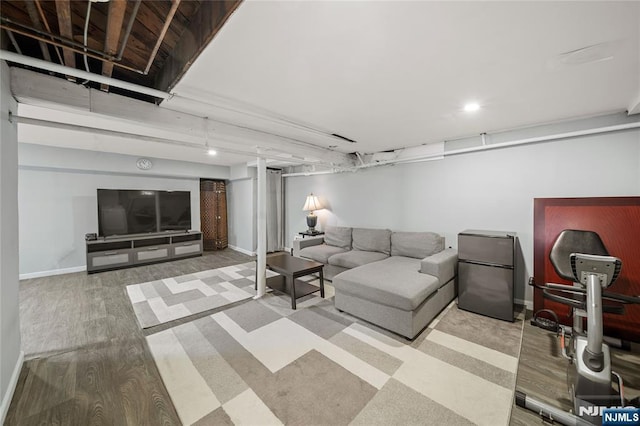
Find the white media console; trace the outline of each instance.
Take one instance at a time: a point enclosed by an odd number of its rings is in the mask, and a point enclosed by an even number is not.
[[[198,231],[181,232],[171,232],[113,237],[101,237],[96,240],[86,240],[87,272],[91,273],[171,260],[202,255],[202,233]]]

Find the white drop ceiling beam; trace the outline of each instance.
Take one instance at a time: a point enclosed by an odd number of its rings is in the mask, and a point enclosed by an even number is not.
[[[269,158],[281,158],[282,154],[302,163],[319,163],[344,166],[352,165],[353,161],[349,155],[320,147],[284,136],[222,122],[217,120],[162,108],[149,103],[85,87],[54,77],[18,68],[12,68],[11,85],[12,92],[19,102],[39,106],[45,106],[53,109],[72,110],[80,114],[88,116],[95,114],[113,119],[116,127],[118,122],[142,125],[156,129],[162,129],[189,137],[208,140],[211,148],[233,145],[237,151],[252,151],[254,155],[259,146]]]
[[[247,127],[257,130],[307,142],[319,146],[327,148],[333,146],[342,150],[355,151],[357,146],[337,137],[333,136],[331,131],[306,123],[293,120],[243,102],[233,100],[213,94],[194,96],[190,93],[187,97],[178,93],[161,103],[160,107],[182,112],[213,117],[220,121],[242,127]]]
[[[145,94],[149,96],[165,99],[172,96],[168,93],[150,88],[104,76],[78,69],[22,55],[2,49],[0,52],[0,59],[25,65],[32,67],[54,72],[91,81],[107,84],[137,93]]]
[[[55,121],[51,121],[28,117],[15,115],[11,117],[12,122],[25,125],[36,126],[54,129],[60,129],[75,132],[84,132],[91,135],[101,135],[110,137],[121,138],[125,141],[136,142],[143,141],[194,149],[201,150],[204,156],[206,149],[205,140],[196,140],[193,138],[189,141],[172,138],[168,136],[162,137],[137,133],[126,132],[89,126],[85,126]],[[225,141],[218,141],[216,148],[218,151],[231,154],[250,156],[256,155],[260,147],[248,147],[240,146],[236,143]],[[283,157],[279,156],[278,153],[269,154],[263,153],[263,158],[276,162],[280,162]],[[39,140],[28,140],[29,143],[39,143]]]

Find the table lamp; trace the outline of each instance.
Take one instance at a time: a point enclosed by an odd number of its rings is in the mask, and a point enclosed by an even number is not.
[[[318,199],[318,198],[311,193],[306,199],[303,209],[303,211],[308,211],[310,212],[306,219],[308,227],[307,233],[316,233],[315,227],[317,223],[317,217],[314,213],[314,211],[322,208]]]

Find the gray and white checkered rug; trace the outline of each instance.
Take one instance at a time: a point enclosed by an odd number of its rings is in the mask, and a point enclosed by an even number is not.
[[[203,317],[147,336],[149,348],[181,421],[186,425],[418,425],[508,425],[512,406],[524,316],[511,323],[459,310],[453,302],[412,342],[335,309],[332,299],[323,299],[314,293],[292,310],[288,296],[274,292]]]
[[[254,288],[255,278],[255,262],[251,262],[217,269],[203,271],[191,274],[127,286],[126,290],[139,323],[143,329],[172,321],[206,311],[222,307],[238,301],[250,298],[255,294]],[[278,275],[271,271],[267,271],[268,276]]]

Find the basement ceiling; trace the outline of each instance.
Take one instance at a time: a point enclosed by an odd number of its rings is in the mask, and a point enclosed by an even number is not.
[[[203,6],[209,5],[205,12],[211,14],[211,4],[225,4],[214,32],[194,49],[193,62],[186,60],[174,79],[159,77],[171,59],[181,55],[180,42],[160,48],[154,77],[141,77],[114,66],[113,77],[172,92],[175,96],[161,102],[159,107],[213,120],[206,145],[237,143],[258,152],[262,135],[283,141],[281,152],[287,150],[288,142],[337,153],[373,153],[436,144],[452,140],[547,123],[625,111],[640,112],[640,2],[593,1],[586,2],[406,2],[384,1],[340,2],[311,1],[196,2],[182,1],[178,9],[191,7],[192,16],[185,9],[182,34],[176,28],[174,40],[195,36],[195,22],[203,22]],[[181,147],[154,147],[147,143],[148,156],[193,160],[198,155]],[[83,23],[87,2],[70,2],[76,8],[73,33],[76,38]],[[95,143],[89,148],[77,137],[76,148],[114,150],[112,143]],[[117,152],[139,155],[142,149],[133,143],[121,144]],[[204,158],[200,161],[230,164],[243,158],[237,155],[229,158]],[[172,3],[166,0],[163,12],[157,12],[154,37]],[[92,4],[102,10],[102,37],[104,37],[109,4]],[[229,138],[235,124],[238,134],[256,130],[253,138]],[[149,58],[153,42],[133,44],[148,50],[139,58]],[[481,108],[473,113],[464,111],[464,104],[475,101]],[[5,3],[18,7],[25,2],[2,0],[2,13],[5,17]],[[221,137],[217,123],[223,123],[227,132]],[[77,67],[82,68],[82,55],[76,53]],[[133,2],[127,4],[123,27]],[[141,1],[150,10],[156,2]],[[39,51],[37,43],[30,52]]]

